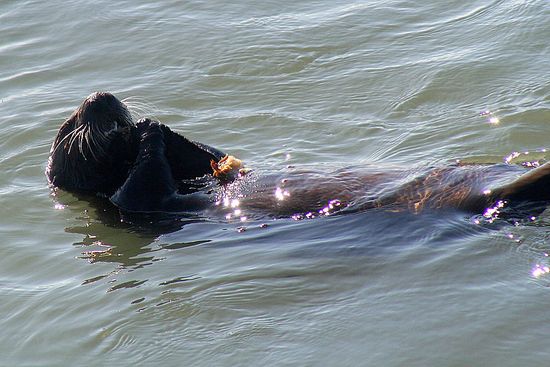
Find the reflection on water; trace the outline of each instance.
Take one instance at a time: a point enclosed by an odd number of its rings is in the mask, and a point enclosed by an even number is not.
[[[209,144],[261,167],[372,163],[422,168],[459,159],[464,163],[518,163],[533,167],[547,160],[550,91],[548,81],[548,1],[434,1],[374,0],[366,2],[302,1],[243,2],[201,1],[0,1],[0,184],[1,202],[0,293],[3,340],[0,346],[1,365],[60,365],[271,366],[539,366],[549,360],[548,337],[550,290],[548,218],[517,223],[447,211],[415,215],[374,210],[300,220],[264,218],[258,223],[244,206],[222,208],[219,222],[190,217],[162,223],[157,231],[145,222],[120,223],[120,215],[89,200],[61,192],[52,205],[44,173],[48,151],[59,125],[85,96],[96,90],[108,90],[123,98],[135,96],[134,111],[158,118],[186,137]],[[296,197],[285,184],[268,191],[274,201],[285,202]],[[317,208],[329,207],[330,196]]]
[[[79,234],[83,236],[83,240],[72,244],[82,252],[80,258],[92,263],[112,263],[116,267],[108,272],[85,280],[82,284],[89,284],[109,277],[123,271],[134,271],[162,260],[166,250],[175,250],[208,243],[208,240],[198,240],[186,242],[164,243],[159,243],[159,236],[180,230],[188,224],[201,222],[204,220],[194,217],[171,216],[165,215],[135,215],[122,217],[119,211],[105,199],[92,196],[70,194],[65,192],[57,191],[55,208],[62,208],[70,213],[76,214],[75,220],[83,223],[64,228],[67,233]],[[111,286],[110,291],[119,289],[137,287],[146,281],[131,280]],[[181,277],[174,280],[165,281],[165,285],[186,280]]]

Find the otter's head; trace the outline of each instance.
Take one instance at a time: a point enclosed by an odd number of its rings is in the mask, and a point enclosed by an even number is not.
[[[51,148],[49,161],[46,173],[50,182],[54,186],[73,191],[83,191],[111,195],[117,188],[121,186],[135,158],[136,152],[132,142],[132,132],[134,125],[131,115],[126,105],[110,93],[96,92],[87,97],[82,103],[62,125]]]

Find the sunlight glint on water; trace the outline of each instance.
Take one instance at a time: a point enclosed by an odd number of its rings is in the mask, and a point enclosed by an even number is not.
[[[550,121],[549,10],[548,1],[452,1],[288,2],[68,1],[3,1],[0,5],[0,218],[0,294],[3,341],[0,350],[0,365],[62,365],[323,366],[538,366],[549,360],[548,341],[550,267],[546,216],[515,225],[492,223],[460,213],[414,215],[378,212],[277,219],[254,220],[229,198],[218,206],[232,217],[225,220],[204,220],[191,216],[155,229],[121,224],[110,210],[65,192],[52,196],[43,173],[53,137],[63,120],[93,91],[106,90],[127,101],[135,114],[155,117],[186,136],[230,152],[259,172],[282,172],[288,167],[334,167],[373,165],[389,170],[401,165],[410,170],[456,162],[522,164],[531,168],[547,160]],[[292,200],[282,186],[271,194],[277,199]]]

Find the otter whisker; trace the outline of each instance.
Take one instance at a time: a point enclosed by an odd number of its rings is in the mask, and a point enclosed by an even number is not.
[[[95,153],[96,147],[95,149],[93,138],[93,133],[90,131],[92,130],[89,126],[86,135],[85,133],[85,137],[88,149],[90,152],[93,158],[96,162],[99,162],[99,160]]]
[[[91,136],[89,137],[90,143],[90,148],[97,151],[99,149],[99,145],[96,140],[101,134],[100,130],[98,131],[97,127],[93,126],[90,126],[90,133],[87,135]]]
[[[72,150],[74,144],[79,138],[81,132],[85,127],[85,125],[80,125],[80,126],[74,129],[72,133],[72,136],[68,144],[68,148],[67,151],[69,154]]]
[[[122,101],[126,106],[135,120],[140,120],[138,119],[145,116],[149,116],[155,119],[158,119],[155,115],[154,111],[158,111],[158,107],[142,98],[133,96],[135,97],[127,97]]]
[[[145,98],[136,96],[130,96],[122,100],[122,102],[127,105],[130,104],[138,104],[143,106],[147,106],[151,108],[157,108],[154,104],[146,100]]]
[[[92,125],[91,130],[92,128],[92,133],[87,135],[91,135],[91,139],[92,143],[91,150],[98,154],[101,158],[102,157],[106,155],[104,145],[104,143],[107,143],[109,139],[106,137],[104,132],[96,125]],[[98,160],[97,157],[94,159]]]
[[[143,106],[139,106],[134,104],[128,104],[127,106],[133,116],[134,119],[137,120],[142,117],[142,116],[147,115],[147,108]]]
[[[84,158],[86,161],[87,159],[87,158],[83,152],[82,144],[83,142],[83,138],[82,134],[85,129],[85,125],[76,132],[74,137],[71,142],[71,147],[70,145],[69,152],[70,152],[75,144],[76,142],[78,150]]]
[[[74,133],[74,130],[69,133],[62,139],[60,141],[56,142],[52,150],[51,154],[54,154],[59,148],[63,146],[63,142],[65,142],[65,140],[70,140],[70,139]]]
[[[79,137],[78,136],[79,146],[79,150],[85,160],[88,160],[86,155],[84,152],[83,145],[86,134],[84,134],[82,133],[86,130],[84,129],[78,133]]]
[[[133,125],[133,118],[132,114],[129,109],[126,109],[123,113],[123,117],[124,117],[123,121],[118,121],[121,122],[122,122],[126,125]]]

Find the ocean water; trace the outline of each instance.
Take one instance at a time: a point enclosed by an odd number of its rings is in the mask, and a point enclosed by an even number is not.
[[[461,159],[475,163],[501,163],[517,151],[526,162],[547,159],[544,149],[550,148],[550,5],[547,0],[454,1],[237,1],[43,1],[3,0],[0,4],[0,287],[0,366],[150,365],[189,366],[537,366],[550,364],[550,299],[549,220],[543,215],[521,224],[476,224],[475,215],[457,212],[413,214],[370,211],[305,220],[184,218],[175,229],[122,224],[96,203],[64,192],[52,197],[44,174],[49,148],[59,126],[88,94],[100,89],[134,101],[137,114],[153,116],[180,133],[233,154],[260,171],[276,171],[289,167],[331,167],[340,165],[418,168],[447,164]]]

